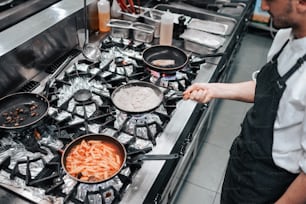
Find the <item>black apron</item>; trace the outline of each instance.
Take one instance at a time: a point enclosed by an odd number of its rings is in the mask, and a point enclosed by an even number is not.
[[[280,76],[277,69],[277,59],[288,42],[288,40],[283,46],[280,51],[273,56],[272,60],[265,65],[258,74],[256,79],[257,81],[255,91],[255,95],[254,104],[247,113],[243,121],[240,135],[234,141],[230,150],[230,158],[228,164],[222,189],[221,200],[221,204],[259,204],[274,203],[286,190],[291,183],[296,178],[297,174],[293,174],[275,165],[272,156],[272,151],[274,124],[279,104],[280,99],[286,87],[285,81],[302,65],[306,58],[306,54],[297,61],[297,62],[284,76]]]

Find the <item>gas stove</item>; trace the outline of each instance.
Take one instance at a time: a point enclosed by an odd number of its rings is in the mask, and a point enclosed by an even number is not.
[[[170,154],[176,141],[169,141],[169,136],[163,135],[177,108],[182,102],[182,93],[195,77],[200,69],[200,65],[194,66],[188,65],[174,74],[158,73],[147,68],[142,61],[134,56],[140,56],[143,50],[151,45],[132,41],[107,37],[100,42],[99,46],[102,53],[99,62],[92,62],[85,59],[79,50],[73,50],[53,65],[53,69],[49,69],[50,77],[32,92],[44,95],[48,100],[50,104],[47,117],[44,118],[42,124],[22,132],[5,132],[1,142],[1,175],[2,184],[8,188],[25,189],[30,192],[32,201],[39,202],[106,203],[119,203],[132,185],[137,185],[139,179],[145,179],[151,173],[143,171],[143,166],[148,163],[155,169],[161,168],[164,161],[142,161],[132,162],[128,160],[121,172],[115,177],[109,181],[92,185],[78,182],[66,175],[61,165],[61,151],[72,141],[81,136],[91,134],[102,134],[117,138],[126,148],[128,156],[151,153]],[[164,96],[161,105],[151,112],[138,114],[128,113],[119,110],[112,104],[111,95],[116,88],[122,85],[134,81],[142,81],[155,84],[162,92]],[[180,150],[176,153],[184,158],[184,151]],[[70,59],[68,64],[66,59]]]

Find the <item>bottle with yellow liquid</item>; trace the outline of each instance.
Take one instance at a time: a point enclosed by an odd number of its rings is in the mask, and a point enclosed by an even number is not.
[[[99,27],[100,32],[106,32],[110,31],[110,27],[108,26],[107,25],[110,19],[110,4],[108,0],[99,0],[97,5],[98,9],[98,13]]]

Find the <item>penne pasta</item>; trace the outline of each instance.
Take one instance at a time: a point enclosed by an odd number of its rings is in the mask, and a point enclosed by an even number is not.
[[[100,181],[108,179],[116,174],[121,167],[123,160],[120,156],[118,149],[114,144],[108,143],[104,141],[94,140],[82,140],[80,143],[71,148],[66,158],[66,164],[65,164],[67,171],[70,175],[79,179],[83,181]]]

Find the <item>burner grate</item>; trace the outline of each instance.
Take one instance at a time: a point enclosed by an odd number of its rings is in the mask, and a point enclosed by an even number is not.
[[[56,60],[55,61],[52,65],[45,70],[47,72],[45,73],[51,74],[55,73],[58,69],[68,58],[71,59],[75,58],[76,56],[80,54],[80,50],[74,49],[69,52],[65,54],[61,57]]]
[[[40,85],[40,83],[36,81],[31,81],[33,80],[29,81],[23,86],[19,89],[19,92],[30,92],[32,91]]]

